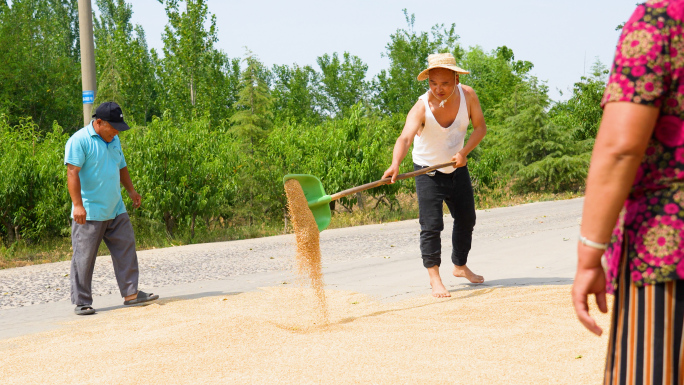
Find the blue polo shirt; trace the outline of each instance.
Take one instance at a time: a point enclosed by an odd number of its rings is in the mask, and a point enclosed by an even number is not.
[[[88,126],[81,129],[71,136],[66,145],[65,152],[65,165],[70,164],[81,168],[79,174],[83,204],[87,215],[85,220],[100,221],[106,221],[126,212],[121,193],[119,170],[127,166],[118,136],[114,137],[110,143],[106,143],[95,131],[91,122]],[[73,202],[71,215],[73,219]]]

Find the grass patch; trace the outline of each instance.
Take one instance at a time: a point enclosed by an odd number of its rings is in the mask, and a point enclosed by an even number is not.
[[[60,237],[34,243],[29,243],[23,240],[16,241],[8,247],[0,244],[0,269],[19,267],[36,264],[49,263],[67,260],[71,259],[71,239]]]
[[[193,237],[188,230],[180,230],[172,237],[168,234],[163,224],[148,219],[130,216],[135,231],[137,250],[141,250],[201,243],[219,242],[263,237],[291,233],[293,228],[289,222],[285,226],[285,220],[274,220],[246,225],[245,221],[198,223]],[[340,205],[336,205],[336,209],[332,214],[330,229],[382,223],[418,218],[418,206],[415,194],[401,194],[392,202],[367,198],[363,210],[357,205],[351,208],[351,213]],[[63,238],[59,237],[31,243],[21,240],[9,246],[0,245],[0,269],[70,260],[72,253],[70,237]],[[475,193],[476,209],[487,209],[511,206],[529,203],[577,198],[583,196],[583,191],[559,193],[538,192],[523,194],[517,194],[506,189],[493,191],[479,191]],[[109,251],[102,242],[97,255],[108,255]],[[449,211],[445,208],[445,215]]]
[[[530,203],[571,199],[578,198],[584,196],[584,190],[557,193],[545,192],[533,192],[522,194],[513,193],[510,188],[491,190],[484,188],[478,191],[475,195],[475,205],[477,210],[513,206]]]

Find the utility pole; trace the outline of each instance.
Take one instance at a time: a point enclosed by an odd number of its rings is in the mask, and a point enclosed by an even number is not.
[[[93,28],[91,0],[78,0],[79,22],[82,83],[82,93],[84,120],[84,126],[90,123],[96,90],[96,71],[94,53],[94,47]]]

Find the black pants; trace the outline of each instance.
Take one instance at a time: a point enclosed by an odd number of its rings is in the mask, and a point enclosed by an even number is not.
[[[420,241],[420,247],[424,266],[428,268],[441,265],[441,244],[440,233],[444,229],[443,218],[443,202],[445,202],[454,220],[452,234],[452,262],[459,267],[466,264],[472,241],[472,234],[476,219],[472,186],[467,167],[460,167],[450,174],[445,174],[438,171],[432,177],[426,174],[418,176],[415,181],[419,205],[419,222],[421,226]],[[414,171],[425,167],[414,164]]]

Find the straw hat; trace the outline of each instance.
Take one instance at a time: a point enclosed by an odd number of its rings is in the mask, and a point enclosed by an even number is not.
[[[422,71],[417,77],[418,80],[421,81],[428,79],[428,74],[430,69],[437,68],[443,68],[451,70],[459,74],[469,74],[470,72],[463,69],[457,66],[455,59],[452,54],[448,53],[441,53],[437,54],[430,54],[428,57],[428,68]]]

